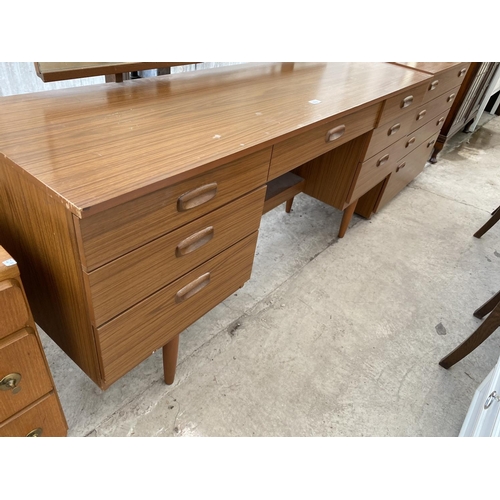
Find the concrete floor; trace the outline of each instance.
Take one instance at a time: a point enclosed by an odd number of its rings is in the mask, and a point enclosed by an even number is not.
[[[500,227],[495,227],[479,240],[471,237],[500,203],[500,117],[494,117],[472,135],[458,134],[448,145],[436,165],[428,165],[422,174],[369,222],[355,216],[344,240],[336,237],[342,213],[304,195],[297,197],[290,216],[280,207],[263,216],[252,278],[243,288],[181,334],[177,379],[171,387],[163,384],[161,352],[157,352],[103,393],[41,331],[41,336],[69,426],[69,436],[457,436],[476,388],[493,367],[500,354],[500,331],[449,371],[440,367],[437,362],[481,324],[471,313],[500,288]]]

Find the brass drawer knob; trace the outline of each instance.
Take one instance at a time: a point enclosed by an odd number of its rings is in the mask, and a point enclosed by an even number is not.
[[[453,93],[449,95],[447,99],[447,102],[451,102],[455,97],[455,93]]]
[[[462,68],[458,74],[458,76],[459,78],[465,75],[466,71],[467,71],[466,68]]]
[[[38,428],[34,429],[27,434],[26,437],[41,437],[43,433],[43,429],[41,428]]]
[[[10,373],[2,378],[0,381],[0,390],[7,391],[11,390],[12,394],[16,394],[22,389],[19,385],[21,378],[21,374],[17,373]]]
[[[416,139],[416,137],[414,136],[410,139],[409,139],[405,147],[406,147],[406,148],[415,143]]]
[[[436,126],[439,126],[444,122],[445,118],[443,117],[442,117],[436,122]]]

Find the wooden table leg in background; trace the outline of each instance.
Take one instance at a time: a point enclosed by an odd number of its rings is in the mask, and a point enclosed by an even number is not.
[[[343,216],[340,227],[338,236],[339,238],[343,238],[348,227],[355,210],[358,199],[344,210]]]
[[[163,359],[164,379],[166,384],[169,385],[173,384],[175,377],[178,354],[179,338],[179,334],[163,347]]]
[[[439,365],[448,369],[469,354],[492,334],[500,325],[500,291],[498,293],[474,312],[474,316],[480,318],[489,313],[488,318],[463,342],[439,362]]]

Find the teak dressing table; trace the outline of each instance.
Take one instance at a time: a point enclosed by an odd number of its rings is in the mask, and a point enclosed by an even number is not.
[[[443,76],[438,85],[428,73],[391,63],[264,63],[223,67],[212,70],[1,98],[0,125],[1,242],[18,261],[36,321],[100,388],[105,389],[159,348],[163,348],[166,383],[174,380],[179,333],[243,285],[250,278],[261,215],[280,195],[280,184],[304,192],[345,212],[339,234],[342,238],[354,211],[368,218],[422,170],[451,103],[450,96],[460,85],[470,63],[440,63]]]

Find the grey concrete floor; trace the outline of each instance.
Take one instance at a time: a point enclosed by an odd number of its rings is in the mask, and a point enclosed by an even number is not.
[[[252,277],[244,287],[182,333],[176,380],[172,387],[163,384],[161,352],[157,352],[104,392],[97,388],[44,333],[40,333],[72,436],[457,436],[476,388],[493,367],[500,354],[500,331],[449,371],[439,367],[438,361],[477,328],[481,321],[472,316],[473,311],[500,289],[500,227],[495,227],[480,239],[471,237],[500,203],[500,117],[488,121],[472,135],[459,134],[448,144],[436,165],[427,165],[423,173],[370,221],[355,216],[344,239],[336,238],[342,213],[302,194],[296,198],[292,214],[285,214],[283,205],[263,216]]]

